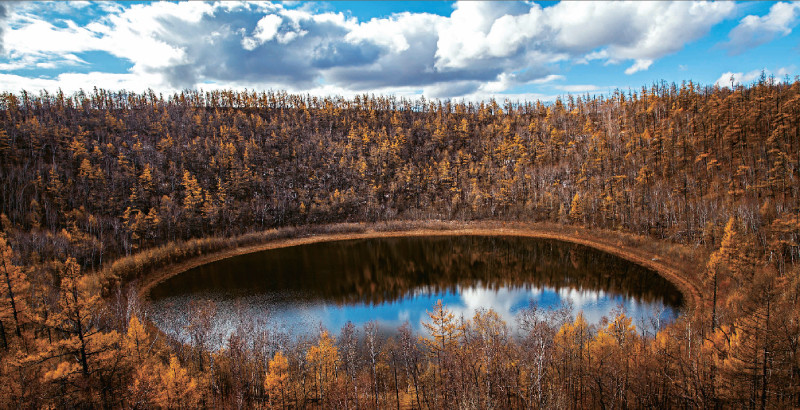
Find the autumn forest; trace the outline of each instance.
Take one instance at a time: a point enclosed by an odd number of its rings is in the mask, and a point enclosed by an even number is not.
[[[360,95],[350,99],[249,91],[187,91],[171,95],[94,90],[71,95],[24,92],[0,95],[0,408],[633,408],[789,408],[800,406],[800,82],[763,77],[750,85],[729,87],[661,83],[604,96],[564,96],[551,103],[503,101],[463,102]],[[196,302],[187,328],[192,344],[172,339],[148,321],[146,303],[136,286],[165,266],[224,249],[283,238],[384,226],[399,229],[428,221],[462,224],[482,222],[576,230],[606,237],[633,237],[664,250],[664,258],[682,254],[682,275],[701,295],[676,321],[656,331],[641,330],[623,311],[599,324],[589,324],[577,310],[542,311],[534,304],[520,313],[518,332],[491,310],[478,311],[474,317],[458,318],[444,304],[431,305],[425,334],[405,325],[392,337],[381,337],[373,325],[318,330],[307,336],[290,338],[241,326],[217,350],[207,347],[208,318],[214,314],[213,302]]]

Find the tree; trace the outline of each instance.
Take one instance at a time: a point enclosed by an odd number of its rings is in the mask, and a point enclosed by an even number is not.
[[[587,375],[587,362],[591,356],[588,347],[591,336],[589,326],[581,311],[572,323],[567,323],[562,326],[555,335],[554,342],[556,360],[554,360],[558,377],[564,384],[565,393],[570,397],[574,406],[585,401],[585,379]]]
[[[711,331],[714,332],[717,326],[717,304],[720,275],[730,264],[735,255],[737,245],[735,241],[735,220],[732,216],[726,225],[722,242],[720,248],[711,255],[707,264],[706,277],[705,276],[706,287],[712,287],[712,308]]]
[[[345,398],[345,406],[349,400],[347,394],[352,390],[357,403],[359,395],[359,387],[357,379],[359,364],[361,358],[357,349],[358,345],[358,336],[355,326],[351,321],[347,321],[340,331],[338,342],[338,348],[341,353],[341,366],[344,370],[347,377],[345,381],[345,387],[348,391]]]
[[[123,340],[122,346],[128,356],[132,357],[135,362],[141,363],[149,356],[152,346],[150,343],[150,337],[144,326],[139,320],[136,315],[132,315],[128,325],[128,330]]]
[[[377,373],[378,363],[378,357],[380,352],[379,347],[379,343],[377,337],[377,323],[374,321],[370,321],[364,325],[364,329],[368,363],[369,363],[370,373],[370,377],[372,381],[373,401],[376,408],[379,406],[378,401],[379,390],[378,389],[378,377]]]
[[[136,315],[132,315],[128,324],[128,329],[122,341],[122,348],[131,370],[132,376],[128,389],[130,394],[129,405],[135,408],[145,408],[153,406],[157,399],[160,378],[167,370],[154,355],[154,344],[148,332]]]
[[[203,369],[205,365],[205,357],[209,354],[208,350],[220,342],[219,336],[213,332],[213,327],[214,319],[217,313],[217,305],[211,300],[191,300],[188,307],[189,317],[189,322],[184,328],[188,334],[194,346],[199,347],[196,349],[197,357],[196,362],[200,369]]]
[[[586,209],[585,198],[578,193],[573,196],[572,200],[569,213],[570,218],[575,222],[582,223],[586,220]]]
[[[268,369],[264,383],[264,388],[269,398],[269,402],[272,407],[276,407],[279,402],[281,408],[285,408],[288,404],[286,396],[288,385],[288,376],[289,367],[287,358],[279,350],[269,362]]]
[[[478,309],[473,318],[471,331],[472,335],[471,340],[473,354],[479,356],[481,375],[485,383],[485,400],[484,405],[489,408],[499,406],[493,400],[498,394],[509,379],[506,373],[505,359],[511,356],[509,347],[510,343],[508,327],[495,310],[488,310]],[[480,391],[482,386],[476,386]]]
[[[739,232],[737,228],[737,220],[732,216],[726,225],[723,238],[719,249],[710,256],[707,266],[706,282],[712,286],[712,331],[716,326],[718,311],[717,313],[718,294],[722,292],[727,309],[741,304],[742,299],[747,297],[746,290],[752,282],[756,266],[756,261],[753,255],[754,244],[750,235]]]
[[[465,330],[463,324],[456,320],[454,314],[447,309],[441,300],[437,300],[432,311],[427,312],[431,322],[423,322],[423,326],[429,331],[430,338],[425,337],[420,339],[427,348],[429,355],[436,360],[433,369],[433,377],[437,387],[443,390],[445,394],[444,399],[446,403],[452,398],[450,392],[453,387],[452,372],[454,365],[454,355],[459,344],[459,340],[463,335]]]
[[[548,377],[549,369],[555,359],[553,355],[553,343],[558,325],[542,317],[539,307],[532,303],[520,312],[517,317],[522,333],[520,366],[525,378],[523,382],[526,390],[525,398],[528,403],[535,404],[542,408],[547,408],[549,403],[548,384]]]
[[[190,232],[193,232],[195,227],[194,224],[200,213],[202,205],[204,201],[203,189],[200,186],[196,178],[186,169],[183,174],[182,184],[183,188],[183,209],[187,216],[188,227]]]
[[[455,319],[455,315],[447,309],[440,299],[435,304],[432,311],[427,312],[431,322],[423,322],[423,326],[430,332],[431,338],[422,338],[423,342],[434,356],[438,356],[445,352],[450,350],[457,346],[459,338],[463,335],[464,327]]]
[[[156,405],[165,408],[196,408],[200,400],[200,395],[197,380],[191,377],[186,369],[182,367],[176,356],[171,355],[169,361],[169,365],[161,375],[159,389],[156,399]]]
[[[28,357],[27,363],[50,363],[42,381],[71,386],[75,386],[77,395],[73,397],[77,402],[94,403],[98,401],[104,405],[109,405],[120,398],[114,395],[114,387],[111,382],[123,357],[119,352],[120,337],[115,330],[105,331],[98,326],[98,313],[103,302],[97,292],[91,290],[89,278],[80,274],[80,268],[74,258],[69,258],[62,266],[57,309],[39,323],[55,332],[58,338],[51,343],[39,345],[39,350]]]
[[[399,336],[400,352],[400,356],[407,374],[410,375],[413,384],[414,394],[416,401],[417,407],[422,408],[422,404],[420,398],[420,390],[422,387],[419,382],[420,370],[421,353],[418,347],[417,340],[413,335],[411,328],[407,320],[398,330]]]
[[[24,306],[23,296],[27,290],[28,284],[26,276],[22,270],[13,264],[12,260],[13,254],[4,237],[0,236],[0,283],[0,288],[3,302],[0,312],[0,346],[5,349],[9,345],[3,320],[10,314],[13,321],[14,333],[24,344],[22,328],[25,319],[23,314]]]
[[[590,359],[591,377],[594,382],[593,396],[599,401],[599,407],[605,408],[611,406],[624,408],[628,406],[628,395],[632,355],[634,351],[633,347],[637,341],[636,330],[631,318],[627,317],[624,313],[620,313],[604,328],[600,329],[588,344],[588,355]]]
[[[326,393],[330,388],[336,377],[338,363],[339,359],[338,352],[333,340],[327,331],[323,330],[320,335],[318,344],[310,347],[306,354],[306,360],[310,363],[313,368],[314,374],[314,385],[319,399],[324,401]]]

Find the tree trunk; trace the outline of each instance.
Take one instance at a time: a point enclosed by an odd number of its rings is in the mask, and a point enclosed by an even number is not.
[[[8,271],[7,261],[4,258],[2,261],[4,270],[8,294],[13,316],[15,323],[15,332],[18,337],[22,338],[21,332],[15,300],[14,293],[12,289],[10,277]]]
[[[2,342],[2,346],[3,350],[6,350],[8,346],[7,340],[6,338],[4,326],[2,320],[0,320],[0,342]]]
[[[394,351],[392,351],[392,364],[394,376],[395,388],[397,407],[398,410],[400,409],[399,389],[397,375],[397,370]]]
[[[766,313],[765,324],[763,358],[763,364],[762,377],[761,408],[762,410],[766,408],[767,396],[767,381],[768,363],[769,345],[768,343],[770,330],[769,326],[770,314],[770,301],[768,297],[766,305]]]

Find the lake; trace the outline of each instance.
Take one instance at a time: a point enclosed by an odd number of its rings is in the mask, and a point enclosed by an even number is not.
[[[655,328],[676,319],[683,303],[682,296],[675,286],[655,272],[615,256],[585,246],[557,241],[511,236],[428,236],[363,239],[323,242],[263,251],[221,260],[192,269],[161,282],[151,290],[148,315],[164,331],[183,340],[190,340],[185,328],[190,318],[190,305],[199,301],[213,301],[214,314],[205,319],[221,341],[239,325],[297,335],[319,331],[320,325],[336,334],[348,320],[359,326],[374,320],[384,332],[391,332],[407,320],[416,332],[424,332],[421,322],[428,320],[427,312],[439,299],[458,316],[470,318],[478,308],[493,308],[514,330],[516,314],[534,302],[542,311],[570,305],[575,315],[581,310],[589,323],[597,323],[622,308],[639,328]]]

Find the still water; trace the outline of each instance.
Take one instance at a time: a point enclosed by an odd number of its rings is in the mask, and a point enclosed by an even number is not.
[[[432,236],[365,239],[327,242],[276,249],[226,259],[195,268],[162,282],[151,290],[149,316],[162,330],[188,341],[185,328],[198,301],[213,301],[214,313],[208,317],[211,328],[222,340],[238,326],[268,329],[294,335],[318,331],[320,325],[336,333],[349,320],[358,327],[374,319],[383,331],[391,331],[407,321],[418,332],[423,332],[422,321],[428,321],[427,311],[439,300],[458,316],[470,319],[478,308],[493,308],[514,329],[516,315],[532,302],[545,310],[571,304],[574,314],[581,310],[589,323],[598,323],[621,308],[641,328],[670,322],[678,315],[682,302],[682,295],[672,284],[652,271],[612,255],[579,245],[556,241],[507,236]]]

